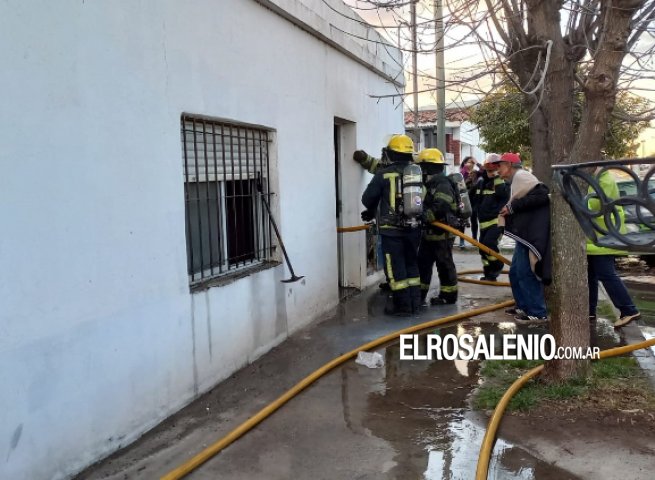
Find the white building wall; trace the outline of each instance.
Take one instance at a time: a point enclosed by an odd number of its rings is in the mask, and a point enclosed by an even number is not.
[[[355,122],[356,145],[377,153],[386,134],[403,130],[402,112],[389,101],[378,102],[366,95],[395,93],[395,87],[373,69],[392,72],[396,66],[330,27],[325,7],[313,14],[314,1],[168,0],[94,2],[34,0],[11,0],[0,3],[0,89],[4,100],[0,115],[0,210],[2,219],[0,309],[0,479],[63,479],[128,442],[337,303],[337,261],[334,204],[333,120],[338,117]],[[191,295],[187,277],[180,123],[182,111],[275,128],[280,228],[297,273],[307,278],[291,285],[278,282],[289,275],[283,265],[222,286]],[[351,187],[346,190],[344,224],[359,225],[359,198],[368,178],[352,161],[343,165],[343,182]],[[304,30],[259,3],[303,18]],[[347,46],[351,58],[319,39],[318,34]],[[363,232],[354,243],[364,256]],[[343,29],[349,20],[333,17]],[[365,266],[358,284],[365,285]]]
[[[460,157],[462,160],[467,156],[473,156],[479,163],[483,162],[487,152],[480,148],[480,145],[483,141],[480,136],[479,130],[476,125],[464,120],[455,130],[454,140],[460,140]]]

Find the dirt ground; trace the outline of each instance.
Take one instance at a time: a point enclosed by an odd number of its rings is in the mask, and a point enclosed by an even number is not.
[[[647,262],[636,256],[630,256],[626,257],[617,257],[616,263],[620,276],[655,276],[655,266],[649,266]]]
[[[639,384],[622,386],[613,385],[590,391],[581,397],[572,399],[544,400],[534,409],[528,412],[513,412],[505,415],[498,436],[520,445],[536,457],[581,478],[617,479],[617,472],[622,472],[621,479],[641,479],[652,478],[655,465],[655,404],[647,382],[635,382]]]
[[[528,414],[514,413],[504,418],[499,435],[509,441],[519,444],[529,452],[544,461],[561,468],[581,478],[608,479],[642,479],[653,478],[653,468],[655,468],[655,417],[642,411],[633,412],[631,409],[611,411],[579,410],[566,411],[561,405],[544,405],[540,410]],[[618,472],[623,473],[619,478]]]

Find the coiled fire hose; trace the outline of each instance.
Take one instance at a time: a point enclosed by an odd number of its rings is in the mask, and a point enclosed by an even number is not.
[[[187,475],[245,434],[272,414],[290,400],[327,373],[356,356],[361,351],[371,350],[398,339],[400,335],[416,333],[436,327],[514,305],[513,299],[503,302],[426,322],[388,334],[358,347],[330,361],[303,379],[275,400],[220,439],[163,476],[160,480],[177,480]],[[476,476],[476,480],[486,480],[491,453],[495,439],[496,432],[505,409],[512,396],[531,378],[535,376],[543,369],[543,365],[531,370],[513,384],[501,399],[492,416],[481,449]],[[494,256],[508,266],[511,262],[497,252],[490,249],[476,240],[445,224],[433,221],[434,225],[455,234],[489,254]],[[647,347],[655,344],[655,339],[646,342],[601,352],[601,357],[617,355],[625,352]],[[495,282],[470,279],[463,277],[458,279],[463,282],[501,286],[509,286],[509,282]],[[361,231],[370,228],[370,224],[352,227],[342,227],[336,230],[341,233]],[[478,273],[478,270],[462,271],[460,275]]]

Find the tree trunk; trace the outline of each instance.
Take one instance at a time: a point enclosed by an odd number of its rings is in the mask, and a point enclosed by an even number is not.
[[[610,4],[602,6],[602,18],[605,26],[602,39],[596,52],[593,65],[588,75],[584,86],[585,102],[577,139],[572,155],[575,159],[575,163],[599,160],[600,155],[611,114],[616,102],[618,80],[620,75],[620,69],[627,50],[627,41],[632,28],[631,23],[633,15],[642,2],[641,0],[616,0]]]
[[[548,124],[542,110],[538,108],[530,118],[530,138],[533,155],[533,174],[542,182],[550,187],[551,183],[551,169],[548,140]],[[530,108],[532,109],[536,107],[536,102],[535,100]]]
[[[615,99],[620,66],[625,54],[626,44],[635,11],[645,0],[617,0],[593,4],[601,13],[590,10],[590,14],[597,15],[592,26],[598,26],[600,34],[587,38],[592,23],[582,22],[579,26],[575,42],[562,36],[561,10],[563,3],[538,0],[525,0],[527,15],[519,12],[515,3],[513,12],[508,1],[504,3],[507,32],[503,37],[506,44],[510,67],[517,76],[526,97],[526,103],[532,106],[530,121],[532,150],[535,174],[541,181],[550,184],[551,165],[575,163],[598,159]],[[552,333],[558,347],[589,347],[588,294],[585,241],[581,230],[569,206],[556,188],[551,186],[551,235],[553,258],[553,285],[547,290]],[[580,51],[579,35],[584,38],[591,55],[590,68],[584,88],[586,101],[584,106],[577,140],[574,132],[573,115],[575,74],[583,57]],[[553,360],[547,363],[544,377],[550,381],[558,381],[585,373],[589,362],[577,360]],[[545,74],[543,92],[534,91],[540,77],[534,73]],[[517,21],[513,14],[527,21]]]
[[[573,125],[574,81],[575,66],[569,54],[569,46],[561,36],[559,4],[550,2],[530,2],[530,17],[529,24],[531,32],[541,45],[550,45],[550,62],[546,68],[545,89],[539,111],[534,113],[531,119],[531,129],[537,127],[539,131],[531,133],[535,163],[535,172],[539,179],[550,185],[552,173],[551,164],[571,163],[571,154],[575,140]],[[546,290],[552,334],[558,347],[585,347],[589,345],[588,310],[588,292],[586,270],[586,253],[582,233],[568,205],[556,188],[551,186],[551,246],[553,254],[553,285]],[[586,374],[588,363],[576,360],[552,360],[547,363],[543,378],[548,381],[557,382],[574,376]],[[534,146],[539,149],[535,155]]]
[[[573,98],[573,68],[566,69],[567,58],[565,50],[559,52],[559,43],[555,41],[553,49],[553,75],[549,77],[548,86],[553,89],[549,92],[556,100],[548,102],[546,117],[549,121],[550,147],[553,154],[553,163],[576,163],[599,159],[605,133],[616,96],[616,85],[630,27],[630,20],[638,1],[630,0],[619,1],[611,8],[604,6],[603,16],[605,20],[604,38],[596,53],[595,61],[585,86],[585,105],[577,139],[572,136],[573,130],[570,124],[558,121],[571,107],[558,99]],[[584,236],[568,205],[557,189],[552,189],[551,234],[553,257],[553,271],[554,281],[549,293],[551,316],[551,331],[558,346],[589,346],[587,262]],[[578,360],[553,360],[546,363],[544,378],[555,382],[587,373],[589,362]]]
[[[547,290],[551,321],[550,332],[554,337],[558,347],[577,346],[587,347],[590,340],[588,318],[588,294],[586,252],[584,236],[571,210],[558,189],[551,189],[551,234],[553,257],[553,284]],[[574,360],[551,360],[546,363],[543,378],[547,381],[557,382],[571,377],[587,375],[588,361]]]

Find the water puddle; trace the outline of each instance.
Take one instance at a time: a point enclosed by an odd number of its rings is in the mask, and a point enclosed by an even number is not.
[[[432,480],[469,480],[474,477],[480,447],[486,428],[486,419],[468,408],[469,397],[479,383],[480,361],[400,360],[400,345],[393,345],[379,351],[384,357],[384,367],[371,369],[351,363],[342,369],[342,397],[345,417],[352,431],[356,431],[385,441],[395,453],[386,463],[384,478],[420,478]],[[489,478],[515,480],[576,478],[568,473],[536,458],[520,447],[501,439],[496,442],[491,464]],[[516,327],[511,321],[497,326],[472,322],[435,330],[428,333],[443,335],[447,333],[468,334],[473,336],[519,332],[527,327]],[[539,329],[529,329],[531,334],[539,334]]]
[[[650,283],[638,282],[626,282],[626,285],[636,305],[642,316],[641,320],[637,323],[644,338],[648,340],[655,338],[655,287],[652,281]],[[655,355],[655,345],[650,349]],[[652,277],[647,278],[652,279]]]

